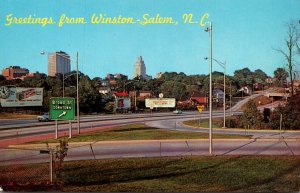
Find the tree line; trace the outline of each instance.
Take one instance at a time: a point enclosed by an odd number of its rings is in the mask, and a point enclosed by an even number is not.
[[[177,100],[187,100],[191,96],[196,94],[206,96],[208,96],[209,86],[209,75],[187,75],[182,72],[166,72],[159,78],[147,80],[139,77],[130,80],[124,79],[117,79],[115,84],[110,86],[112,91],[151,91],[155,97],[160,93],[164,93],[164,97],[173,97]],[[23,81],[19,79],[7,80],[0,74],[0,85],[7,85],[19,87],[39,87],[44,88],[44,96],[42,111],[49,111],[49,99],[52,97],[62,97],[64,92],[64,97],[72,97],[76,98],[76,72],[74,71],[64,75],[58,73],[54,77],[38,72],[36,77],[26,77]],[[102,95],[104,94],[99,94],[99,89],[106,80],[99,77],[92,78],[79,71],[79,96],[80,110],[82,113],[101,112],[110,111],[112,107],[107,107],[107,105],[110,101],[110,106],[114,99],[112,94]],[[235,71],[233,76],[226,75],[226,93],[230,93],[230,88],[233,95],[237,95],[237,90],[244,86],[248,86],[255,91],[255,84],[258,83],[265,87],[269,84],[265,81],[268,77],[266,73],[259,69],[252,72],[248,67]],[[282,86],[286,80],[288,75],[284,68],[279,68],[274,71],[275,86]],[[223,90],[223,73],[215,71],[213,74],[213,88]]]

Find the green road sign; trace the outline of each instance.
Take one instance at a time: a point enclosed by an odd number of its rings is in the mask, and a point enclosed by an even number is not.
[[[74,120],[75,114],[75,99],[73,98],[50,98],[50,119],[53,120]]]

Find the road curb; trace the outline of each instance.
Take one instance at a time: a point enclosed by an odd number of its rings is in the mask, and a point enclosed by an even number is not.
[[[109,141],[105,141],[85,142],[69,142],[69,148],[73,148],[81,146],[86,146],[96,144],[117,144],[124,143],[137,144],[149,142],[158,143],[165,143],[180,142],[184,143],[189,142],[189,143],[194,142],[207,142],[210,140],[208,139],[165,139],[163,140],[127,140]],[[213,141],[217,142],[221,142],[225,141],[229,142],[234,141],[249,142],[253,141],[254,142],[272,142],[276,141],[281,142],[300,142],[300,138],[291,138],[287,139],[283,138],[256,138],[254,139],[213,139]],[[22,144],[18,145],[11,145],[4,149],[22,149],[26,150],[37,149],[47,149],[48,147],[46,144]],[[48,143],[49,147],[53,148],[55,148],[60,143]]]

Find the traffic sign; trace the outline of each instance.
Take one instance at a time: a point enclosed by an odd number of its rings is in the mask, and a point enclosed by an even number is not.
[[[163,93],[159,93],[159,98],[163,98]]]
[[[203,111],[204,107],[204,105],[198,105],[197,108],[200,113]]]
[[[50,119],[53,120],[74,120],[75,116],[75,99],[73,98],[69,98],[63,97],[65,98],[50,98]]]

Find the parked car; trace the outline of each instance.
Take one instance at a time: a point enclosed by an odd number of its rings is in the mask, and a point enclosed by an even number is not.
[[[182,111],[180,110],[176,110],[172,112],[175,114],[182,114]]]
[[[37,115],[37,120],[41,122],[44,121],[50,121],[50,118],[49,113],[45,113],[45,114],[38,116]]]

